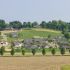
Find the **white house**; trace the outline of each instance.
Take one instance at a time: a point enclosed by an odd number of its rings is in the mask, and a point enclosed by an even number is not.
[[[14,42],[14,47],[18,48],[19,47],[23,46],[23,43],[19,42]]]
[[[9,43],[5,41],[1,41],[0,43],[0,47],[5,46],[5,47],[9,45]]]

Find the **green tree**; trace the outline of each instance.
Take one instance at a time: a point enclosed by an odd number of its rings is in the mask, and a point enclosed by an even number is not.
[[[70,35],[67,31],[66,33],[65,31],[64,36],[66,39],[70,39]]]
[[[60,48],[60,52],[63,56],[65,53],[65,48]]]
[[[53,20],[48,22],[47,23],[43,22],[40,24],[42,28],[47,28],[56,30],[60,30],[63,31],[63,30],[68,28],[69,29],[70,28],[70,24],[66,24],[68,23],[60,20],[59,21]]]
[[[68,33],[69,31],[68,26],[67,26],[62,30],[62,34]]]
[[[19,21],[12,21],[14,22],[10,22],[9,25],[11,27],[15,29],[21,29],[22,27],[22,23]]]
[[[69,48],[69,52],[70,54],[70,50]]]
[[[27,28],[27,22],[23,22],[22,28],[23,26],[23,28]]]
[[[36,28],[38,25],[38,23],[36,21],[32,23],[32,27]]]
[[[5,51],[5,47],[3,45],[0,50],[0,54],[3,56]]]
[[[42,21],[40,25],[42,28],[46,28],[46,22],[44,21]]]
[[[45,55],[46,53],[46,51],[44,47],[42,50],[42,54]]]
[[[58,22],[56,20],[52,20],[52,21],[51,25],[53,29],[57,30],[57,28]]]
[[[58,30],[59,30],[63,31],[66,27],[66,25],[67,27],[66,22],[59,20],[60,21],[56,21],[58,22],[57,26]]]
[[[52,55],[55,55],[56,52],[54,47],[51,51]]]
[[[33,57],[35,55],[36,51],[37,50],[33,49],[32,50]]]
[[[32,28],[32,23],[31,22],[27,22],[27,26],[28,28]]]
[[[22,49],[22,55],[25,55],[25,51],[26,50]]]
[[[0,30],[4,30],[6,28],[6,24],[4,20],[0,20]]]
[[[1,36],[1,31],[0,34]]]
[[[11,52],[10,52],[12,56],[15,54],[15,50],[13,46],[11,49]]]

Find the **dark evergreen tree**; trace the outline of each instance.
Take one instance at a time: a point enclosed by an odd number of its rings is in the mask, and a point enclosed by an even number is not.
[[[26,50],[22,49],[22,55],[25,55],[25,51]]]
[[[52,48],[51,52],[53,56],[54,54],[55,56],[56,50],[55,52],[55,48]]]
[[[10,52],[12,56],[15,54],[15,50],[13,46],[11,49],[11,52]]]
[[[0,50],[0,55],[2,55],[3,56],[5,51],[5,47],[3,45]]]
[[[70,54],[70,50],[69,48],[69,52]]]
[[[42,50],[42,54],[45,55],[46,53],[46,51],[44,47]]]
[[[62,56],[63,55],[65,54],[65,48],[60,48],[60,52]]]
[[[32,49],[32,51],[33,57],[36,53],[36,50],[34,49]]]

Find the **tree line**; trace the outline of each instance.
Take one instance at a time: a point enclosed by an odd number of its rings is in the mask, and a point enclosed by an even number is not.
[[[0,55],[3,56],[5,52],[5,47],[3,45],[0,49]],[[9,54],[13,56],[14,55],[15,55],[16,52],[14,48],[15,47],[11,47],[11,51],[8,51],[11,53]],[[51,54],[54,56],[55,55],[57,51],[56,52],[56,48],[51,48],[51,50],[49,52],[51,51]],[[63,56],[65,53],[65,48],[60,48],[60,54]],[[44,48],[43,47],[41,52],[43,56],[46,55],[46,49]],[[26,50],[23,48],[21,48],[21,52],[23,56],[24,55],[26,54]],[[36,54],[37,50],[36,49],[32,49],[31,52],[33,56]],[[69,52],[70,54],[70,50],[69,48]],[[49,47],[49,49],[50,49],[50,48]]]
[[[63,31],[65,29],[69,31],[70,31],[70,22],[67,22],[59,20],[58,21],[54,20],[48,22],[44,21],[43,21],[40,23],[36,22],[38,21],[32,22],[23,22],[23,23],[19,21],[14,21],[7,23],[6,24],[5,20],[1,20],[0,18],[0,30],[6,30],[4,29],[9,28],[19,29],[24,28],[40,28],[38,27],[42,28],[46,28],[50,29],[59,30]]]

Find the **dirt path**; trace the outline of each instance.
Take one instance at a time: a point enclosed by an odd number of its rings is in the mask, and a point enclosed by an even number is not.
[[[60,70],[60,67],[63,65],[70,65],[70,57],[68,56],[48,56],[44,57],[40,56],[42,57],[0,57],[0,70]]]

